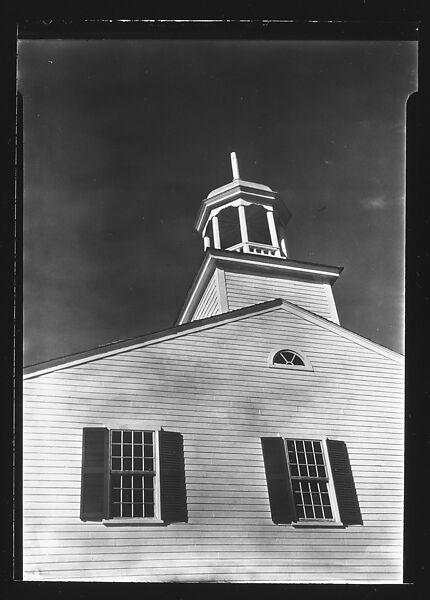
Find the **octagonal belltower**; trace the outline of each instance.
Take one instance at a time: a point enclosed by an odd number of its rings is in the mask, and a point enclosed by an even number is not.
[[[291,215],[276,193],[268,186],[240,179],[238,161],[235,152],[231,152],[231,159],[233,180],[229,183],[210,192],[203,202],[196,221],[196,228],[202,236],[204,244],[204,249],[211,248],[218,250],[232,251],[248,254],[253,254],[284,258],[288,257],[286,238],[286,227]]]

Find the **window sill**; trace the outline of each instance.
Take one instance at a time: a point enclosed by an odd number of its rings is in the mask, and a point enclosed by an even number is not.
[[[344,528],[346,527],[342,523],[337,521],[330,521],[326,522],[322,521],[300,521],[292,523],[293,528]]]
[[[271,368],[280,369],[287,371],[302,371],[313,372],[314,370],[312,367],[305,365],[304,366],[300,365],[289,365],[273,364],[269,364],[270,369]]]
[[[102,520],[103,525],[110,527],[111,526],[156,526],[165,525],[164,521],[160,519],[152,518],[115,518],[111,519]]]

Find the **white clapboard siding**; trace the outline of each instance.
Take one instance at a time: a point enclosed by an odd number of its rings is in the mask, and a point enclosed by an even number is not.
[[[280,308],[273,311],[139,348],[28,379],[24,385],[24,482],[23,515],[24,577],[31,580],[229,582],[319,582],[394,583],[402,579],[403,441],[403,365],[385,355]],[[136,428],[163,428],[183,434],[189,522],[166,526],[114,527],[79,520],[82,428],[88,426]],[[260,439],[266,435],[321,439],[327,437],[346,441],[364,524],[340,529],[303,529],[272,523]],[[269,367],[268,358],[271,350],[285,346],[304,353],[314,367],[312,372]]]
[[[200,319],[212,316],[221,313],[221,310],[218,298],[217,284],[216,277],[216,272],[214,272],[206,287],[204,292],[193,314],[192,320]]]
[[[229,308],[231,310],[276,298],[282,298],[337,323],[339,322],[337,316],[331,288],[329,284],[260,275],[231,272],[225,271],[226,289]]]

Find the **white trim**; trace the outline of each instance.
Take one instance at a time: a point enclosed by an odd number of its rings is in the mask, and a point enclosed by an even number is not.
[[[328,275],[337,277],[341,274],[336,273],[301,267],[295,267],[287,265],[270,265],[257,261],[244,261],[240,258],[228,257],[223,257],[219,260],[228,261],[239,262],[243,262],[248,265],[249,264],[277,268],[285,270],[290,270],[304,272],[312,273],[322,275]]]
[[[216,288],[218,299],[220,311],[222,313],[228,312],[229,310],[228,298],[226,286],[225,274],[223,270],[216,268],[214,275],[216,279]]]
[[[325,289],[326,296],[330,311],[332,315],[332,321],[338,325],[340,325],[340,323],[336,305],[331,285],[327,283],[322,285]]]
[[[330,457],[328,452],[327,443],[327,437],[324,437],[321,441],[328,477],[328,483],[329,495],[331,503],[333,515],[335,522],[342,523],[340,516],[337,500],[336,490],[335,488],[331,466]]]
[[[270,234],[272,243],[274,247],[279,248],[279,243],[274,219],[273,210],[272,211],[268,210],[270,211],[266,211],[266,216]]]
[[[243,203],[238,206],[239,219],[240,229],[241,233],[242,243],[246,244],[248,241],[248,236],[246,219],[245,214],[245,209]]]
[[[213,215],[212,220],[212,227],[214,239],[214,246],[217,250],[221,248],[220,237],[219,228],[218,217]]]
[[[193,327],[186,331],[179,331],[161,336],[154,339],[138,343],[112,350],[85,357],[42,369],[38,371],[24,375],[23,378],[25,380],[33,378],[56,371],[101,359],[155,344],[172,339],[219,326],[219,325],[245,319],[255,315],[263,314],[269,312],[275,308],[280,308],[280,306],[276,307],[264,308],[242,315],[232,315],[230,318],[226,316],[222,321],[205,324]]]

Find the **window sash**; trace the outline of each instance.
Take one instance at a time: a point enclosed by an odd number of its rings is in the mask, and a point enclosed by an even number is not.
[[[284,443],[294,502],[299,521],[338,521],[331,481],[329,463],[323,441],[311,439],[284,438]],[[295,460],[292,460],[293,455]]]
[[[157,431],[151,430],[111,429],[109,440],[109,456],[108,509],[109,519],[124,518],[141,518],[146,519],[159,518],[158,447],[158,438]],[[141,466],[141,468],[124,468],[124,466]],[[144,469],[145,463],[152,468]],[[151,434],[150,442],[147,434]],[[119,464],[120,468],[113,468]]]

